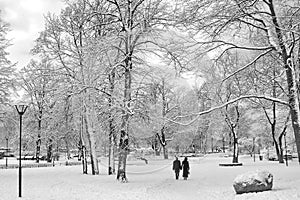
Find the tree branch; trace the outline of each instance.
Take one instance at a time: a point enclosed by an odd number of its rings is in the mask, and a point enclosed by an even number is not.
[[[237,70],[228,76],[224,79],[221,81],[223,82],[235,75],[240,72],[244,70],[255,63],[255,62],[265,55],[274,50],[272,49],[274,48],[270,49],[269,49],[256,57],[256,58],[249,63]]]
[[[191,125],[193,123],[201,116],[209,113],[227,106],[236,102],[244,99],[255,98],[262,99],[278,103],[288,106],[289,106],[289,103],[280,99],[275,98],[262,95],[244,95],[231,100],[221,105],[213,107],[207,110],[200,112],[187,115],[183,116],[177,116],[175,119],[175,120],[179,118],[185,118],[189,117],[196,116],[196,117],[187,123],[183,123],[166,118],[167,121],[177,124],[185,126]]]

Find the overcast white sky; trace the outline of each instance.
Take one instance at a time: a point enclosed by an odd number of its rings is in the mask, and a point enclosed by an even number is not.
[[[27,65],[32,57],[30,54],[30,50],[34,47],[34,41],[38,36],[40,31],[44,30],[44,16],[49,12],[59,14],[61,9],[65,6],[62,0],[0,0],[0,4],[1,16],[4,21],[10,24],[10,28],[11,30],[6,38],[13,40],[11,41],[12,45],[7,49],[10,54],[8,57],[13,63],[17,63],[17,68],[19,69]],[[195,80],[187,77],[193,76],[190,74],[185,74],[186,78],[190,81],[194,82]],[[196,84],[191,82],[190,85]]]
[[[12,46],[7,50],[10,54],[8,58],[14,63],[18,61],[17,67],[20,68],[28,64],[30,57],[30,51],[33,47],[34,41],[38,36],[40,31],[42,31],[44,26],[44,15],[49,12],[54,13],[52,12],[59,13],[63,5],[62,0],[0,0],[0,4],[1,16],[3,20],[10,24],[10,28],[11,30],[7,37],[12,40]]]

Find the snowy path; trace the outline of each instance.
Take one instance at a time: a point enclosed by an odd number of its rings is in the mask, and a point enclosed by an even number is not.
[[[249,157],[241,157],[240,160],[245,165],[241,167],[218,167],[219,162],[230,162],[230,158],[224,158],[217,155],[210,155],[203,158],[190,158],[191,172],[191,176],[187,181],[181,180],[175,180],[171,165],[172,160],[150,160],[148,166],[141,160],[128,162],[128,172],[129,182],[125,184],[120,183],[115,180],[115,176],[109,176],[105,174],[107,169],[100,165],[101,173],[99,176],[85,175],[81,175],[81,166],[75,166],[47,168],[37,168],[23,169],[23,195],[22,199],[27,200],[124,200],[195,200],[244,200],[249,199],[258,200],[293,200],[300,199],[300,167],[296,161],[291,162],[289,167],[277,164],[277,162],[259,161],[254,163]],[[257,169],[268,169],[274,176],[274,183],[273,190],[266,192],[235,195],[232,185],[233,180],[237,175],[247,171],[253,171]],[[13,200],[18,199],[18,169],[13,169],[3,170],[0,170],[0,200]]]

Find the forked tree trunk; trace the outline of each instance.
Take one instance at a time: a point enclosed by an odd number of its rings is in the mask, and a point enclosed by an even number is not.
[[[281,149],[279,146],[279,145],[276,140],[274,140],[274,144],[275,148],[279,163],[284,163],[283,157],[283,153],[282,155],[283,152],[279,149]]]
[[[90,106],[85,105],[85,109],[84,118],[88,139],[90,148],[90,157],[91,161],[92,175],[96,175],[99,174],[98,162],[97,157],[96,150],[96,146],[95,133],[94,124],[92,121],[92,117],[91,115],[93,111],[88,107]]]
[[[236,116],[234,124],[232,120],[229,116],[228,113],[228,107],[226,107],[225,118],[225,120],[227,124],[230,129],[230,133],[232,134],[233,140],[233,158],[232,162],[234,163],[238,163],[238,150],[239,152],[238,145],[238,136],[236,130],[237,127],[240,119],[240,115],[238,105],[235,105],[234,110],[235,108]]]
[[[87,169],[88,171],[87,164],[86,152],[86,148],[83,138],[82,140],[82,136],[79,143],[79,146],[80,144],[79,151],[80,151],[78,156],[78,160],[81,161],[82,161],[83,173],[83,174],[87,174]]]
[[[84,118],[82,113],[81,112],[80,121],[80,130],[79,128],[80,132],[79,145],[80,155],[78,157],[79,160],[82,160],[83,174],[87,174],[88,167],[87,166],[86,149],[86,147],[84,139]]]

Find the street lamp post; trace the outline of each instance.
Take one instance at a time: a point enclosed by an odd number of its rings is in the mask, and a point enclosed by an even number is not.
[[[8,151],[9,153],[8,146],[8,137],[4,138],[6,139],[6,168],[8,168]]]
[[[15,105],[15,107],[19,115],[20,119],[20,129],[19,133],[20,131],[19,142],[19,197],[22,197],[22,174],[21,157],[21,143],[22,139],[21,141],[22,133],[22,117],[26,110],[28,106],[26,105]]]
[[[255,163],[255,137],[253,137],[253,157]]]

